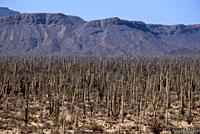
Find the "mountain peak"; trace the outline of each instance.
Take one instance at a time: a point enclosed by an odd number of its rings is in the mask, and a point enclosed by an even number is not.
[[[14,15],[18,15],[21,13],[16,11],[11,10],[7,7],[0,7],[0,17],[2,17]]]
[[[84,20],[79,17],[75,16],[71,16],[65,15],[61,13],[30,13],[32,14],[27,13],[26,14],[22,14],[14,16],[9,16],[2,18],[0,18],[0,22],[6,24],[4,25],[17,24],[27,24],[31,25],[38,24],[43,24],[47,25],[54,24],[69,24],[74,25],[75,23],[79,23],[81,24],[85,22]]]

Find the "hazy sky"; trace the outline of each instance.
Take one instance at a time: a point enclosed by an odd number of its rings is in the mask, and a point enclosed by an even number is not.
[[[200,0],[0,0],[0,7],[8,7],[11,9],[19,11],[22,13],[44,12],[59,13],[63,13],[68,15],[72,15],[79,16],[86,20],[90,20],[107,18],[112,17],[118,17],[123,19],[143,21],[146,23],[165,24],[200,24]]]

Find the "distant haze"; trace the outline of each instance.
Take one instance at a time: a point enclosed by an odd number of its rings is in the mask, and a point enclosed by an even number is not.
[[[140,21],[144,21],[145,23],[170,25],[173,24],[200,24],[200,0],[122,0],[70,0],[72,1],[66,0],[0,0],[0,7],[8,7],[11,9],[18,11],[22,13],[39,13],[37,12],[46,13],[61,13],[74,15],[79,16],[87,21],[92,20],[107,18],[114,17],[118,17],[123,19]]]

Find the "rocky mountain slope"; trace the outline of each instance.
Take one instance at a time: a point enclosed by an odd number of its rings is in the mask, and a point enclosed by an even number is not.
[[[55,14],[43,13],[37,13],[33,14],[23,14],[15,16],[11,16],[0,18],[0,55],[37,55],[50,56],[54,55],[59,56],[133,56],[140,55],[144,56],[155,55],[165,55],[200,54],[200,25],[174,25],[168,26],[164,25],[146,24],[144,22],[123,20],[118,18],[111,18],[100,20],[87,21],[75,16],[70,16],[59,13]]]
[[[14,15],[18,15],[21,13],[16,11],[11,10],[6,7],[0,7],[0,17],[2,17]]]

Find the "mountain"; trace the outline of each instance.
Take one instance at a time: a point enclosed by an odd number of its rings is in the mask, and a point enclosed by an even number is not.
[[[58,56],[134,56],[139,55],[143,56],[158,55],[195,55],[200,54],[200,25],[166,25],[146,24],[140,21],[130,21],[117,18],[111,18],[100,20],[86,21],[76,16],[70,16],[59,13],[54,14],[46,13],[35,13],[33,14],[21,14],[19,15],[0,18],[0,55],[15,55]]]
[[[10,8],[4,7],[0,7],[0,17],[2,17],[14,15],[18,15],[21,13],[16,11],[15,11],[8,9]]]

